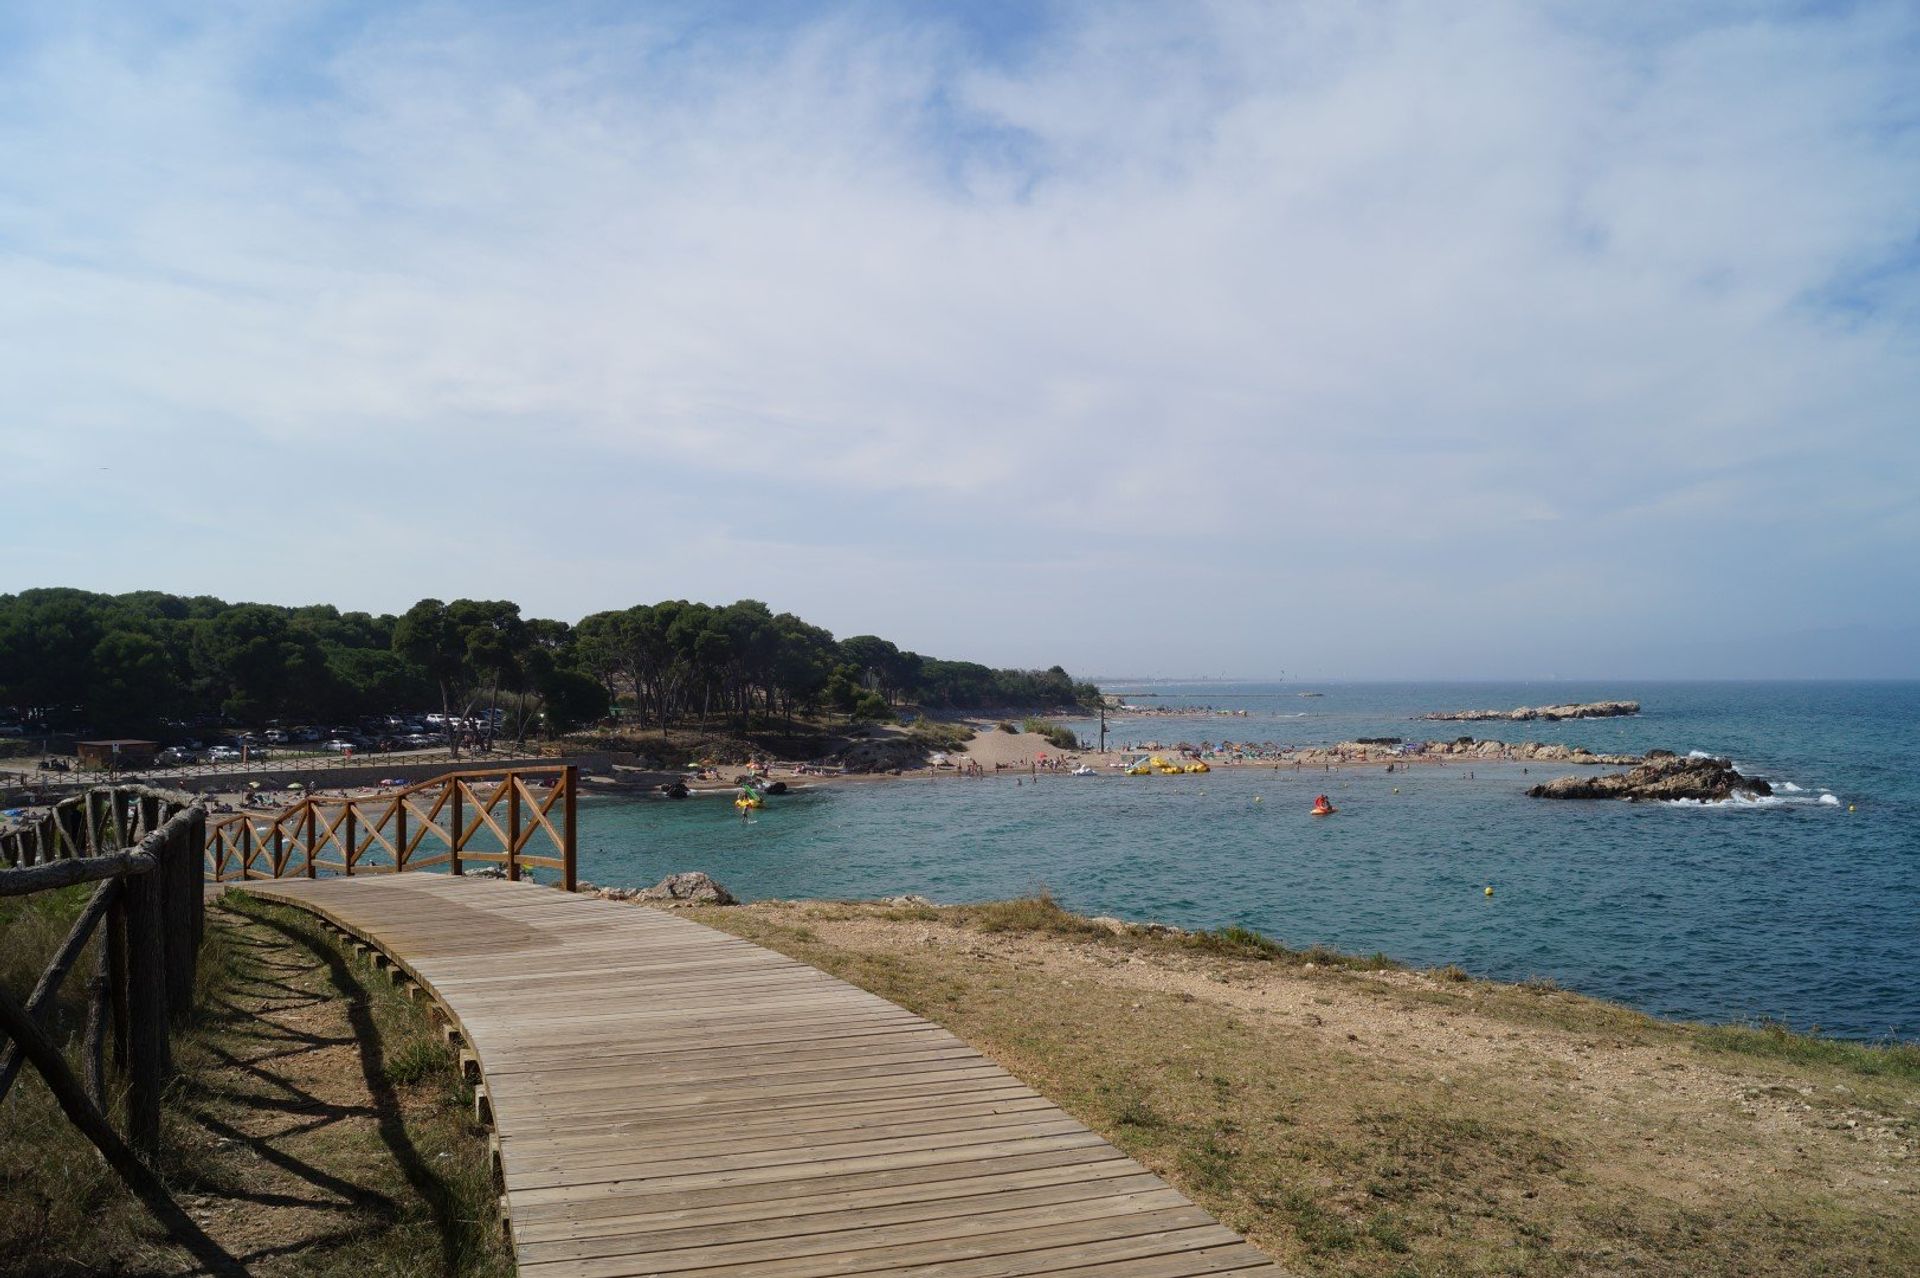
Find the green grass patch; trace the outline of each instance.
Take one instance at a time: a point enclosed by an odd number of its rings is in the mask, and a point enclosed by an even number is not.
[[[417,1084],[437,1074],[451,1069],[455,1062],[454,1054],[446,1042],[414,1037],[404,1042],[386,1058],[383,1068],[384,1075],[389,1081],[405,1085]]]
[[[1112,935],[1105,926],[1063,908],[1049,893],[1043,891],[1033,896],[970,906],[951,907],[946,913],[950,920],[984,933],[1021,932],[1093,937],[1108,937]]]
[[[974,735],[973,729],[965,724],[948,722],[921,718],[906,728],[906,734],[911,740],[931,750],[950,752],[964,751]]]
[[[1304,950],[1293,949],[1257,931],[1238,925],[1230,925],[1219,929],[1194,931],[1183,938],[1186,947],[1229,957],[1351,970],[1398,970],[1403,966],[1380,951],[1366,956],[1347,955],[1322,945],[1316,945]]]
[[[1837,1067],[1858,1075],[1920,1081],[1920,1042],[1861,1043],[1796,1033],[1780,1025],[1764,1024],[1756,1026],[1714,1026],[1701,1028],[1694,1041],[1701,1051],[1732,1053],[1808,1065]]]
[[[1058,750],[1080,750],[1080,743],[1075,733],[1064,726],[1039,717],[1028,717],[1023,724],[1025,731],[1041,736]]]

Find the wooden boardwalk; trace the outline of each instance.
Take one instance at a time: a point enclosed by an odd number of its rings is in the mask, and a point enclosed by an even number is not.
[[[257,895],[303,906],[382,950],[438,1000],[480,1062],[495,1131],[516,1260],[526,1278],[591,1278],[686,1273],[695,1278],[800,1278],[903,1273],[944,1278],[1279,1275],[1264,1257],[1162,1181],[951,1034],[893,1004],[777,953],[665,912],[497,880],[414,873],[368,877],[248,882]]]

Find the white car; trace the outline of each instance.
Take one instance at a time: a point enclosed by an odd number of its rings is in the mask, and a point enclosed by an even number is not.
[[[321,749],[336,752],[344,752],[356,748],[356,742],[343,739],[333,739],[322,744]]]
[[[225,746],[217,746],[209,750],[206,757],[208,762],[221,762],[238,761],[242,759],[243,755],[241,750],[233,747]]]

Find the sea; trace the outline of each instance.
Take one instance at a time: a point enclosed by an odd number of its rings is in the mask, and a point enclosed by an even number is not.
[[[1698,751],[1726,758],[1775,785],[1775,798],[1702,805],[1528,799],[1528,785],[1578,770],[1567,765],[1469,764],[1324,772],[1253,766],[1192,776],[920,778],[833,787],[777,798],[745,820],[723,799],[593,798],[581,807],[581,877],[601,884],[646,885],[671,872],[703,869],[744,899],[924,896],[948,904],[1048,891],[1073,911],[1198,928],[1244,925],[1300,949],[1316,944],[1504,980],[1542,978],[1662,1016],[1709,1022],[1763,1022],[1869,1041],[1920,1039],[1920,682],[1268,683],[1208,681],[1102,684],[1139,705],[1213,710],[1197,716],[1109,715],[1108,744],[1233,741],[1308,746],[1366,737],[1559,741],[1601,752]],[[1417,723],[1422,712],[1607,700],[1638,699],[1639,716],[1554,723]],[[1332,795],[1340,813],[1315,820],[1306,811],[1317,792]],[[1098,732],[1094,720],[1066,721],[1088,741]]]

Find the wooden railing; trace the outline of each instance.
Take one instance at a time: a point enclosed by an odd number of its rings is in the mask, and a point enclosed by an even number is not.
[[[362,798],[307,797],[277,812],[250,811],[213,818],[207,826],[207,876],[216,881],[385,873],[442,868],[460,875],[470,863],[501,865],[508,879],[532,878],[535,869],[556,871],[559,886],[571,892],[577,883],[577,770],[574,764],[536,767],[451,772],[421,783]]]
[[[187,795],[120,785],[72,796],[21,829],[0,837],[0,897],[21,896],[89,882],[98,884],[23,1004],[0,988],[0,1102],[4,1101],[23,1063],[32,1063],[61,1108],[162,1223],[215,1273],[239,1272],[239,1266],[211,1243],[174,1201],[151,1167],[160,1143],[162,1094],[174,1071],[168,1027],[191,1012],[205,913],[200,866],[206,835],[206,811]],[[46,1017],[65,980],[100,930],[78,1076],[45,1025]],[[112,1126],[112,1095],[125,1090],[125,1136]],[[124,1088],[110,1085],[106,1049],[110,1038]]]

